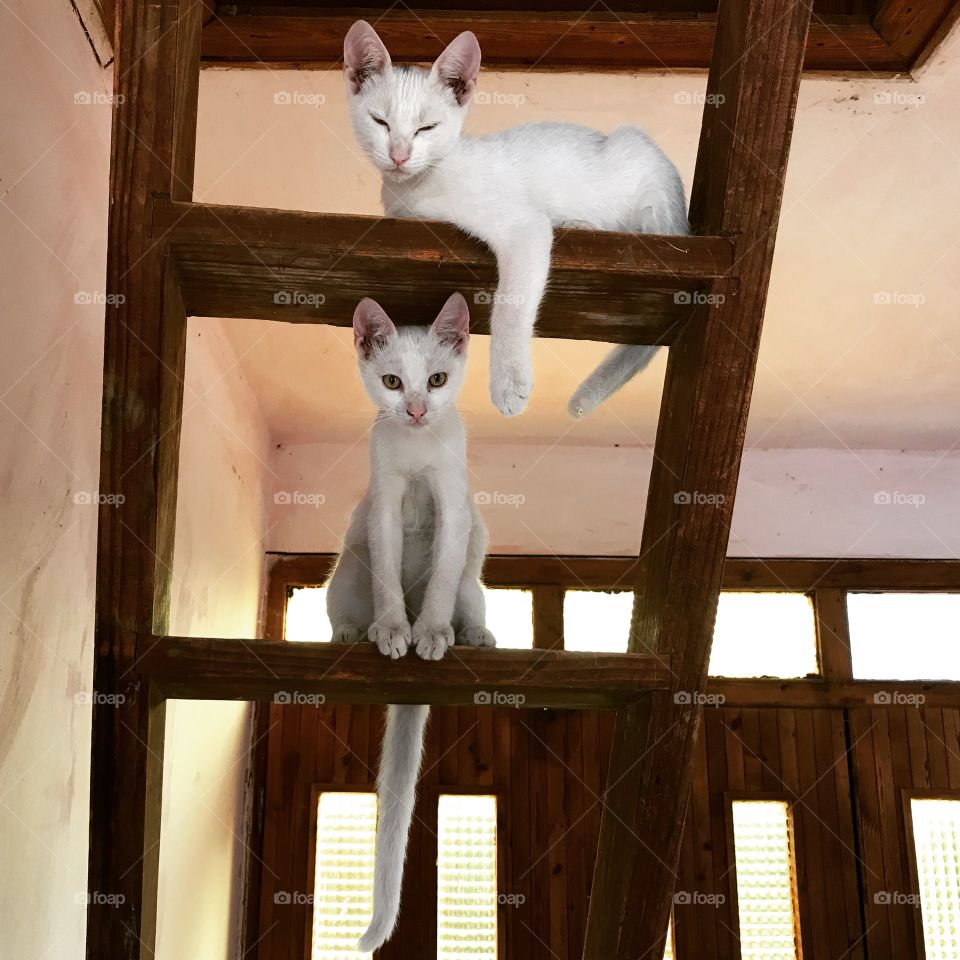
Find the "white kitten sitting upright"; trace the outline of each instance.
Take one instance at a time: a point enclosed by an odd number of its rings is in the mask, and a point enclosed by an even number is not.
[[[439,661],[452,643],[492,647],[496,641],[485,625],[485,601],[479,580],[486,547],[486,529],[468,494],[465,431],[454,403],[462,386],[469,335],[469,312],[463,296],[454,293],[430,327],[406,327],[398,331],[378,303],[364,298],[356,308],[353,324],[360,371],[366,391],[379,410],[370,441],[370,487],[353,514],[328,590],[327,607],[335,641],[355,642],[367,635],[387,657],[403,657],[411,643],[422,658]],[[388,938],[397,920],[407,839],[413,810],[428,706],[389,706],[378,780],[378,818],[375,861],[374,917],[360,942],[360,950],[373,950]]]
[[[357,21],[344,41],[344,63],[356,138],[383,175],[382,197],[386,215],[446,220],[490,245],[498,261],[499,286],[492,306],[490,392],[494,405],[507,416],[524,410],[533,384],[530,354],[534,323],[548,277],[553,226],[564,225],[614,231],[680,234],[689,232],[683,186],[674,165],[639,127],[623,124],[608,135],[568,123],[529,123],[475,139],[461,134],[467,107],[479,73],[480,47],[473,32],[460,33],[427,71],[417,67],[394,66],[382,41],[368,22]],[[569,404],[572,415],[584,416],[648,364],[657,347],[623,345],[616,348],[579,388]]]

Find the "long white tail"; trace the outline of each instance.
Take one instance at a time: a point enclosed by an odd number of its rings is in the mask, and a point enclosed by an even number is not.
[[[576,391],[569,402],[568,409],[571,416],[575,418],[584,417],[646,367],[660,348],[655,346],[619,345],[605,357],[601,363],[587,378]]]
[[[398,917],[404,864],[422,754],[424,731],[430,707],[422,705],[390,705],[387,709],[386,726],[378,775],[378,817],[375,852],[374,881],[374,912],[369,926],[358,943],[358,950],[369,953],[387,940],[393,931]]]

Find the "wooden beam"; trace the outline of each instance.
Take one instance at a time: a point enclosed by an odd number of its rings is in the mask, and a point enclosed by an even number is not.
[[[726,558],[722,578],[722,590],[809,592],[820,589],[875,591],[960,591],[960,560]],[[636,557],[553,556],[527,555],[492,555],[485,559],[484,578],[496,586],[529,586],[533,584],[556,584],[569,588],[610,590],[634,589],[640,560]],[[306,556],[299,558],[302,574],[310,567]],[[316,574],[321,580],[326,567],[319,565]]]
[[[726,280],[714,281],[704,322],[684,327],[670,352],[644,523],[630,650],[672,653],[672,692],[652,694],[649,709],[633,709],[620,715],[604,808],[584,954],[586,960],[633,959],[662,953],[693,766],[694,746],[702,711],[693,694],[704,688],[761,329],[811,8],[810,0],[722,0],[704,118],[691,201],[691,223],[698,232],[738,235],[741,284],[737,290]]]
[[[152,231],[156,242],[170,243],[176,260],[186,308],[191,315],[268,319],[289,322],[349,325],[357,302],[365,295],[376,298],[397,322],[423,322],[433,317],[448,295],[458,290],[467,295],[474,332],[485,333],[497,275],[493,256],[486,248],[449,225],[437,222],[320,214],[157,201]],[[695,313],[694,294],[709,280],[733,275],[734,242],[724,237],[664,237],[571,230],[559,235],[554,248],[550,286],[540,313],[538,335],[623,342],[670,343],[681,325]]]
[[[853,679],[849,624],[847,612],[847,594],[845,590],[833,588],[819,588],[812,592],[817,638],[818,658],[821,676],[828,682],[845,682]]]
[[[960,698],[960,683],[945,681],[832,681],[811,679],[779,680],[766,678],[750,679],[714,679],[708,681],[705,690],[710,697],[711,709],[718,707],[728,708],[841,709],[864,707],[897,707],[956,708]]]
[[[639,699],[649,690],[668,686],[670,672],[668,659],[630,654],[600,654],[537,650],[453,648],[441,662],[427,662],[413,655],[389,662],[370,644],[341,645],[327,642],[311,643],[142,636],[138,646],[139,666],[168,698],[244,700],[271,700],[275,702],[411,703],[605,709],[623,706]]]
[[[480,39],[485,66],[494,69],[601,71],[605,72],[709,67],[717,20],[712,13],[640,12],[603,8],[567,10],[500,10],[452,9],[437,10],[421,7],[368,11],[396,62],[431,62],[457,33],[470,28]],[[280,9],[267,4],[245,4],[232,7],[222,6],[217,19],[203,30],[203,57],[206,65],[282,65],[334,69],[342,64],[342,40],[353,21],[364,12],[354,8],[288,6]],[[804,63],[807,71],[893,73],[907,69],[910,63],[879,34],[867,15],[820,15],[813,21]]]
[[[91,898],[87,916],[87,957],[91,960],[137,960],[154,956],[164,713],[162,700],[136,670],[136,633],[166,627],[182,376],[171,364],[182,363],[185,314],[164,248],[149,242],[149,198],[153,192],[187,200],[191,193],[199,63],[200,6],[193,0],[161,0],[155,3],[122,3],[114,72],[117,103],[114,113],[106,290],[111,294],[106,316],[98,545],[90,827],[89,890],[100,895]]]

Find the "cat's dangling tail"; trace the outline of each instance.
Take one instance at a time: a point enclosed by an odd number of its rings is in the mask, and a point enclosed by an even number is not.
[[[370,952],[386,941],[393,931],[398,917],[404,864],[421,760],[425,727],[430,707],[422,705],[390,705],[387,709],[386,727],[378,776],[378,816],[375,851],[374,880],[374,911],[370,924],[357,945],[360,952]]]
[[[646,367],[660,348],[655,346],[619,345],[605,357],[601,363],[587,378],[574,393],[568,405],[569,414],[575,418],[584,417]]]

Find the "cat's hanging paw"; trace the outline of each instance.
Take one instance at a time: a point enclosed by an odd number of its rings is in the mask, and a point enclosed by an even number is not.
[[[405,621],[395,624],[391,624],[376,622],[371,625],[368,632],[369,638],[374,642],[381,653],[393,659],[398,659],[406,654],[411,642],[411,629],[409,624]]]
[[[414,625],[412,635],[417,654],[423,659],[436,661],[442,659],[447,649],[454,644],[454,636],[452,628],[449,624],[441,625],[432,625],[418,620]]]
[[[495,365],[491,368],[490,394],[492,402],[504,416],[514,416],[523,412],[527,405],[532,389],[532,377],[528,368],[512,365]]]
[[[496,639],[490,630],[483,626],[468,626],[459,632],[456,639],[456,644],[478,647],[496,647]]]
[[[357,627],[351,624],[342,624],[333,628],[331,638],[331,642],[336,643],[356,643],[360,641],[362,634],[361,630]]]

